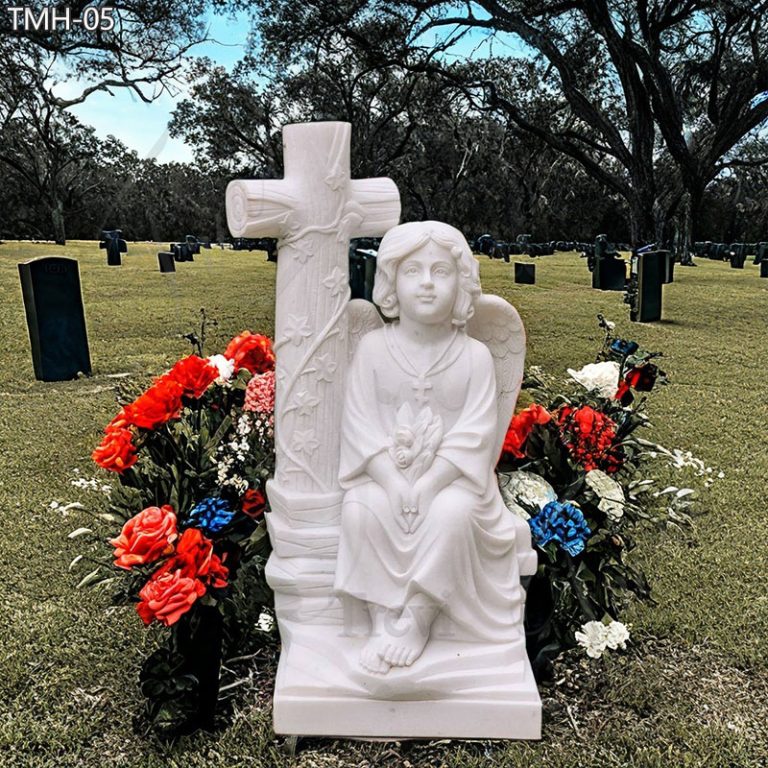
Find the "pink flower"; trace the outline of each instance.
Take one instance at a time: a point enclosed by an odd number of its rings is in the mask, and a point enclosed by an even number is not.
[[[275,392],[275,375],[274,371],[269,371],[262,374],[255,374],[248,383],[246,390],[244,409],[246,411],[258,412],[264,414],[270,414],[274,412]]]

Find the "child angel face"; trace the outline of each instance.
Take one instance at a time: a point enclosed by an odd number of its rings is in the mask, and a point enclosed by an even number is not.
[[[459,287],[459,276],[455,261],[450,252],[433,241],[430,241],[400,261],[396,274],[396,292],[401,316],[425,324],[436,324],[449,323],[453,314]]]
[[[474,310],[474,301],[480,295],[479,268],[463,235],[452,226],[439,222],[427,221],[402,224],[388,231],[379,248],[373,299],[385,316],[394,319],[402,314],[424,323],[443,322],[445,302],[451,302],[450,322],[459,327],[464,327]],[[400,306],[403,299],[409,306],[403,311]]]

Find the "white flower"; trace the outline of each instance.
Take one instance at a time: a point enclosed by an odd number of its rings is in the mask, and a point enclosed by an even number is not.
[[[588,364],[578,371],[571,368],[567,369],[568,374],[588,391],[596,391],[601,398],[612,398],[618,389],[620,368],[618,363],[614,361],[606,361],[604,362]]]
[[[606,635],[606,645],[609,649],[616,650],[617,648],[626,649],[626,643],[629,639],[630,635],[628,627],[621,622],[612,620],[606,628],[605,637]]]
[[[274,617],[264,610],[259,616],[256,626],[257,629],[263,632],[270,632],[273,630],[275,623]]]
[[[575,632],[575,637],[579,645],[585,648],[588,657],[597,659],[601,657],[607,646],[608,642],[608,629],[602,622],[596,621],[590,621],[581,626],[581,631]]]
[[[626,501],[623,490],[620,484],[601,470],[592,470],[586,473],[585,480],[588,486],[596,493],[599,498],[598,508],[606,514],[608,518],[615,522],[622,518]]]
[[[530,508],[535,507],[542,509],[549,503],[558,499],[553,487],[540,476],[532,472],[520,471],[507,473],[499,473],[499,484],[502,497],[506,506],[511,511],[527,520],[530,516],[524,507]]]
[[[233,360],[230,360],[223,355],[217,354],[207,358],[209,362],[217,368],[219,375],[215,383],[218,384],[222,384],[230,379],[234,373],[235,364]]]

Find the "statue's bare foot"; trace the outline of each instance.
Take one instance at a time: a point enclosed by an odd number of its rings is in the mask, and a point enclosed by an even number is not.
[[[359,659],[361,666],[369,672],[376,674],[386,674],[392,666],[383,659],[380,653],[381,643],[381,639],[373,637],[369,640],[361,651]]]
[[[423,628],[415,617],[404,617],[398,620],[380,645],[380,658],[390,666],[405,667],[412,665],[422,653],[429,637],[429,626]]]

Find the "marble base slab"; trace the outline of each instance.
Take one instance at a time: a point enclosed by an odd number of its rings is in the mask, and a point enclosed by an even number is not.
[[[454,739],[500,739],[537,740],[541,738],[541,704],[533,681],[528,685],[521,683],[510,688],[508,700],[381,701],[364,699],[326,697],[322,699],[276,695],[274,709],[274,725],[276,734],[388,740],[449,738]]]
[[[281,633],[286,640],[278,669],[274,702],[274,729],[280,735],[391,739],[465,738],[480,739],[541,739],[541,701],[521,639],[505,645],[492,646],[433,640],[429,643],[422,657],[411,668],[391,669],[385,676],[368,673],[356,662],[365,639],[342,635],[340,627],[313,627],[311,637],[302,626],[281,626]]]

